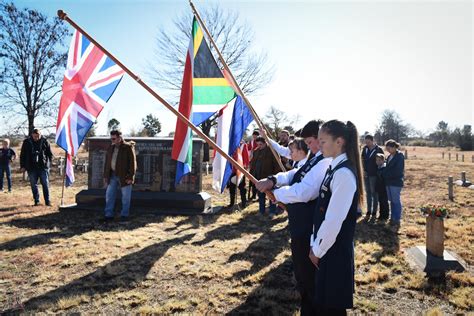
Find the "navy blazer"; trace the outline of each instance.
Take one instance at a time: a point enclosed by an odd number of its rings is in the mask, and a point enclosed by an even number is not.
[[[378,167],[376,163],[376,155],[379,153],[385,154],[382,148],[376,144],[375,143],[375,147],[373,149],[372,155],[369,156],[371,157],[367,157],[370,151],[368,147],[364,146],[361,153],[362,165],[364,170],[367,174],[367,176],[377,176],[377,171]]]
[[[399,150],[389,162],[387,158],[386,166],[382,174],[385,181],[385,186],[392,186],[403,187],[404,183],[404,161],[405,159],[403,154]]]

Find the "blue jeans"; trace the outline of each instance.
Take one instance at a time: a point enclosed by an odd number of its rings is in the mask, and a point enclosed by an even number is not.
[[[265,213],[266,195],[264,194],[266,193],[258,192],[259,210],[260,213],[263,214]],[[271,214],[276,214],[276,205],[274,204],[270,201],[270,203],[269,210]]]
[[[112,175],[109,180],[109,183],[106,190],[106,198],[105,217],[114,217],[114,211],[116,196],[117,191],[120,189],[122,197],[122,204],[121,217],[128,217],[129,215],[130,201],[131,199],[132,185],[128,185],[123,187],[122,188],[120,182],[120,178],[115,175]]]
[[[402,206],[400,197],[401,193],[402,187],[392,186],[386,186],[387,193],[388,197],[388,199],[390,202],[391,216],[391,220],[396,222],[400,222],[402,215]]]
[[[367,214],[369,214],[376,215],[378,203],[378,195],[376,191],[376,183],[377,177],[375,176],[368,176],[364,178],[367,203]]]
[[[3,189],[3,181],[4,173],[6,173],[7,180],[8,186],[8,191],[11,191],[12,186],[11,181],[11,168],[9,164],[5,165],[0,165],[0,191],[4,190]]]
[[[39,179],[42,186],[43,194],[45,202],[49,202],[50,201],[49,190],[49,170],[47,169],[42,169],[40,170],[34,169],[28,171],[28,175],[30,182],[31,187],[33,196],[35,202],[39,203],[39,195],[38,186],[37,184]]]

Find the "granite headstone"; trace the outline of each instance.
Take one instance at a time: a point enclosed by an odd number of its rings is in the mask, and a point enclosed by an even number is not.
[[[211,207],[210,195],[202,191],[202,179],[203,139],[193,139],[192,169],[191,173],[185,176],[178,185],[175,185],[176,163],[171,157],[173,139],[161,137],[126,137],[125,141],[134,141],[137,164],[135,183],[133,187],[131,205],[132,209],[139,207],[150,207],[175,213],[197,213],[208,212]],[[111,143],[109,137],[88,137],[89,149],[88,190],[81,191],[76,197],[76,201],[79,207],[91,206],[96,208],[98,205],[103,206],[105,202],[105,189],[103,179],[103,172],[107,150]]]

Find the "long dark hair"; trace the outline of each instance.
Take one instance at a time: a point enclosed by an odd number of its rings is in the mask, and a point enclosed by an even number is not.
[[[356,170],[357,192],[357,198],[360,205],[363,201],[363,185],[362,176],[361,159],[359,153],[359,138],[356,126],[352,122],[348,121],[345,123],[341,121],[337,120],[332,120],[323,124],[321,128],[322,131],[332,136],[334,139],[340,137],[345,140],[345,144],[343,149],[347,155],[349,161],[352,163]]]
[[[295,146],[295,149],[300,150],[302,150],[306,155],[309,151],[309,149],[306,143],[305,143],[303,138],[295,138],[295,139],[289,142],[288,147],[292,146],[291,145]]]

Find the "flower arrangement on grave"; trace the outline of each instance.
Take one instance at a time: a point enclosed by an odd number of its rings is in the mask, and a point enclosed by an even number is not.
[[[427,217],[430,216],[441,219],[442,220],[447,217],[448,213],[448,209],[446,207],[438,205],[428,204],[420,207],[421,214]]]

